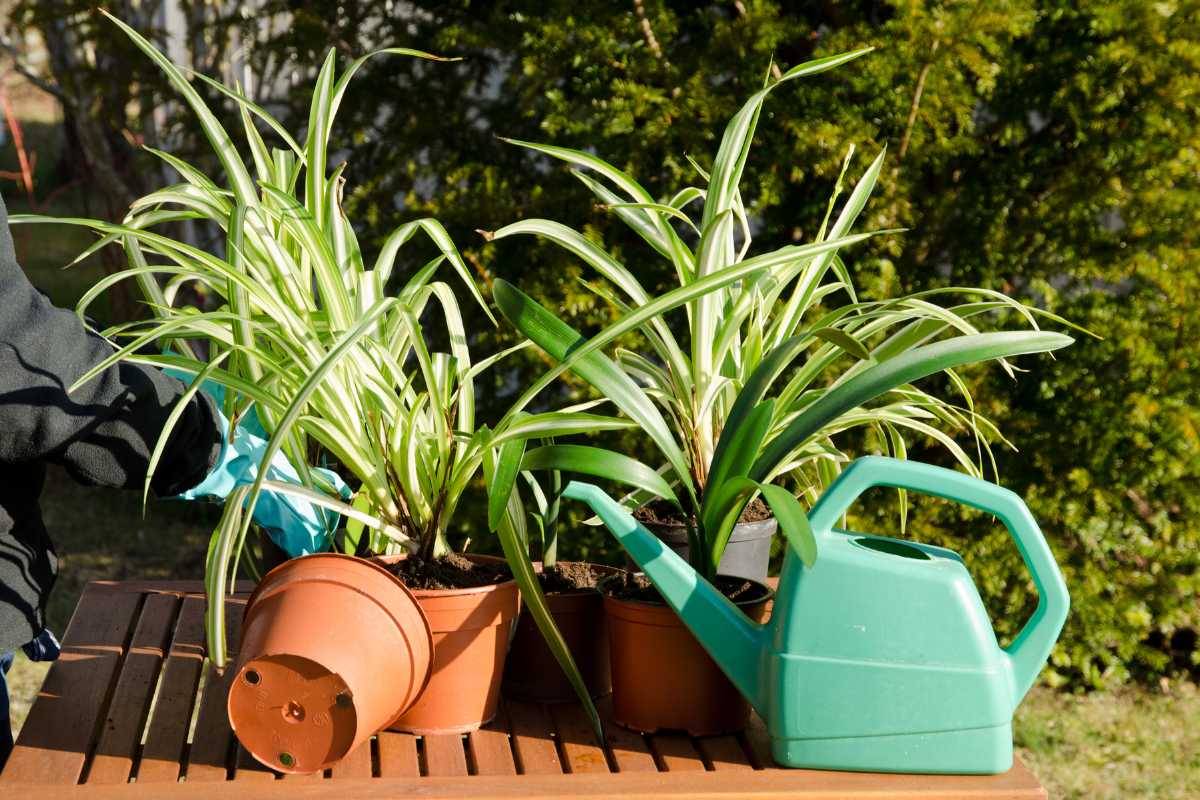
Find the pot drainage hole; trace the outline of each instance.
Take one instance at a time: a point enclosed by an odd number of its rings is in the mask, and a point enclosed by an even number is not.
[[[302,722],[305,717],[305,712],[304,707],[294,701],[290,701],[282,708],[282,713],[285,720],[290,723],[295,724]]]

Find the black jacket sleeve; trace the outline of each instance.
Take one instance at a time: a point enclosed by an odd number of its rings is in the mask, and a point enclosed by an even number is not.
[[[88,330],[74,313],[55,307],[31,285],[17,263],[4,204],[0,198],[0,465],[43,460],[63,464],[75,478],[87,484],[138,489],[144,482],[150,456],[167,419],[185,387],[183,383],[152,368],[123,363],[110,368],[69,395],[66,390],[88,370],[114,351],[111,344]],[[177,423],[157,468],[152,488],[159,496],[170,496],[197,485],[207,474],[220,451],[220,435],[211,401],[198,393]]]

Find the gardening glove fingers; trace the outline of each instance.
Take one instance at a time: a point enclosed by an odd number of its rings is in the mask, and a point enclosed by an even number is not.
[[[264,490],[256,503],[253,515],[254,521],[267,532],[275,543],[291,557],[327,550],[341,516],[334,511],[322,508],[300,497]],[[267,479],[300,485],[301,480],[282,453],[278,453],[267,470]],[[351,493],[349,488],[335,472],[315,467],[316,483],[329,485],[345,500]]]
[[[255,504],[253,518],[290,557],[326,550],[340,517],[337,513],[315,506],[305,499],[264,489]],[[249,428],[258,426],[256,417],[253,426],[238,426],[230,437],[230,423],[217,407],[216,415],[223,445],[216,462],[206,478],[196,486],[174,497],[178,499],[208,499],[221,502],[240,485],[250,485],[255,481],[269,442]],[[275,454],[267,468],[266,479],[278,482],[302,485],[302,480],[282,451]],[[337,474],[323,469],[313,469],[318,478],[318,489],[328,492],[331,488],[344,499],[352,493]],[[208,391],[207,385],[202,385],[202,391]],[[184,379],[192,378],[185,373]]]

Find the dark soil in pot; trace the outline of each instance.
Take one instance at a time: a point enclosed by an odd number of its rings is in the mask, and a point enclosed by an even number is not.
[[[590,695],[594,698],[608,694],[611,690],[608,643],[602,599],[596,587],[601,580],[621,572],[615,568],[581,562],[559,562],[545,570],[539,562],[535,564],[550,612],[574,659]],[[504,677],[503,690],[506,697],[543,703],[576,702],[578,698],[531,616],[523,608],[514,636]]]
[[[777,527],[777,521],[771,516],[769,508],[761,498],[755,498],[744,510],[729,539],[718,568],[719,574],[737,576],[761,583],[766,580],[770,556],[771,542]],[[688,559],[688,541],[686,524],[675,507],[661,500],[636,509],[633,516],[653,534],[683,558]],[[638,569],[631,561],[627,561],[627,567],[632,570]]]
[[[410,590],[425,589],[457,589],[493,585],[512,580],[512,576],[505,562],[470,558],[461,554],[454,553],[437,559],[423,560],[415,555],[384,565],[390,572],[400,578]]]
[[[740,730],[749,722],[750,706],[670,607],[664,604],[646,577],[625,573],[602,582],[601,587],[610,636],[614,718],[617,723],[638,731],[683,730],[692,735],[713,735]],[[749,618],[760,623],[766,620],[773,593],[768,587],[739,577],[718,576],[715,585],[734,601]]]
[[[650,580],[642,574],[623,572],[604,585],[606,594],[618,599],[665,605],[665,602]],[[738,605],[757,602],[771,595],[771,590],[765,585],[736,576],[718,575],[712,584],[724,595]]]

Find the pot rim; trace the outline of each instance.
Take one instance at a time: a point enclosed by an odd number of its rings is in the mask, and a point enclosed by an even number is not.
[[[604,591],[603,584],[619,576],[614,574],[602,579],[598,584],[597,589],[604,598],[606,602],[610,602],[638,607],[663,608],[670,610],[670,606],[666,602],[618,598]],[[731,600],[737,607],[749,607],[772,601],[775,597],[775,590],[766,584],[759,581],[741,576],[721,575],[717,577],[727,577],[752,583],[765,590],[766,594],[761,597],[750,600]],[[632,572],[615,568],[624,573],[632,575],[645,575],[641,572]]]

